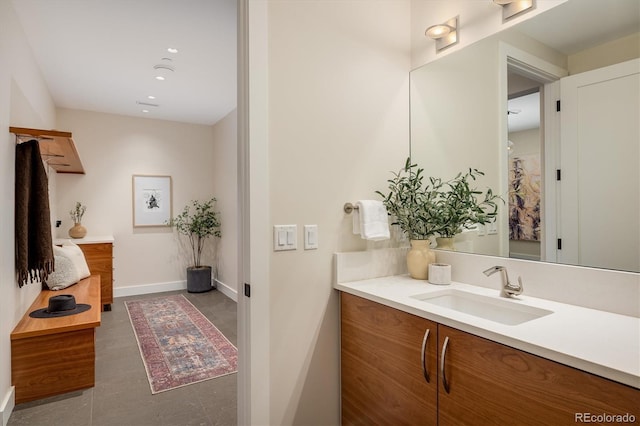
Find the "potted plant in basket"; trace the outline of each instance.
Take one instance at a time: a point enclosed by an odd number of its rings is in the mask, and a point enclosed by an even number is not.
[[[433,205],[431,219],[435,232],[438,236],[436,240],[439,248],[453,249],[453,238],[464,229],[468,229],[477,224],[487,224],[496,218],[498,207],[496,201],[503,199],[494,194],[490,188],[483,192],[471,187],[471,181],[475,181],[478,176],[484,176],[483,172],[471,168],[465,173],[460,173],[454,178],[448,181],[443,181],[439,178],[430,178],[430,191],[432,195]]]
[[[196,200],[192,201],[190,205],[186,205],[181,213],[169,221],[168,225],[173,227],[177,230],[179,234],[187,236],[191,249],[191,260],[194,262],[192,266],[187,267],[187,290],[192,293],[205,292],[213,288],[211,284],[212,266],[202,266],[201,259],[206,240],[210,237],[221,237],[219,213],[214,210],[216,199],[215,197],[207,201],[201,202]]]
[[[430,249],[429,237],[433,235],[437,230],[433,223],[435,195],[429,188],[423,184],[424,170],[415,164],[411,164],[411,159],[407,158],[404,168],[397,172],[392,172],[394,177],[387,181],[389,193],[375,192],[383,198],[383,202],[389,214],[393,217],[392,225],[398,225],[407,236],[412,247],[407,256],[407,265],[409,273],[414,279],[428,279],[428,265],[435,262],[435,254]]]

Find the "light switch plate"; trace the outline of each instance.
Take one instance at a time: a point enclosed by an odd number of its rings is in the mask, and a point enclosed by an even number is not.
[[[273,247],[274,251],[280,251],[297,250],[297,225],[274,225],[273,230]]]
[[[318,249],[318,225],[304,225],[304,249],[307,250]]]

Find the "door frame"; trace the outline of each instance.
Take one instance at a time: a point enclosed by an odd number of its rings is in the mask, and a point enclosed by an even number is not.
[[[542,84],[541,97],[542,108],[541,125],[544,129],[541,147],[542,168],[541,173],[543,184],[543,191],[541,195],[541,261],[557,262],[557,254],[558,218],[557,211],[559,196],[559,186],[556,180],[556,170],[559,166],[560,140],[560,120],[556,110],[556,101],[560,99],[559,79],[567,75],[567,70],[546,61],[536,56],[508,44],[500,40],[499,45],[499,74],[500,82],[499,87],[500,111],[508,111],[508,69],[514,70],[523,75]],[[508,155],[506,149],[500,151],[500,176],[502,188],[508,188]],[[508,121],[506,113],[500,115],[499,122],[501,139],[500,146],[506,147],[508,143]],[[505,236],[501,242],[509,249],[508,232],[502,232]],[[499,224],[505,229],[508,215],[504,215],[506,224]]]
[[[270,251],[269,226],[268,119],[268,14],[268,2],[238,0],[238,173],[238,240],[238,360],[237,403],[238,425],[270,424],[270,321],[269,272]],[[249,284],[249,291],[244,290]]]

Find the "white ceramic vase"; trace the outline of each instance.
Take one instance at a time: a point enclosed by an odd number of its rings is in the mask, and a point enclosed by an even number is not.
[[[436,259],[435,253],[430,248],[430,242],[427,238],[426,240],[410,240],[411,248],[407,254],[407,265],[409,274],[412,278],[424,280],[428,279],[428,272],[429,264],[435,263]]]

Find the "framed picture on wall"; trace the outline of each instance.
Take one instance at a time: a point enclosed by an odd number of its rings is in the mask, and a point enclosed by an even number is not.
[[[509,240],[540,241],[541,210],[540,205],[542,184],[541,179],[541,163],[539,154],[529,154],[525,155],[518,155],[510,158],[509,165]]]
[[[133,227],[141,227],[166,226],[172,215],[172,185],[171,176],[133,175],[132,183],[133,201]]]

